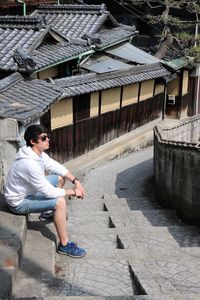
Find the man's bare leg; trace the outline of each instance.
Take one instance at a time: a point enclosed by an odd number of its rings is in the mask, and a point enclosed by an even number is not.
[[[61,245],[63,245],[63,246],[67,244],[69,240],[67,229],[67,222],[66,218],[67,214],[67,209],[66,202],[64,197],[60,197],[57,202],[56,207],[54,214],[54,223]]]

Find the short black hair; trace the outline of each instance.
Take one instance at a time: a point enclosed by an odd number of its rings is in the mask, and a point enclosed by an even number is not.
[[[43,125],[37,124],[39,125],[32,125],[27,128],[24,134],[24,138],[26,142],[26,145],[32,147],[33,145],[31,144],[31,140],[34,140],[36,143],[38,139],[38,136],[42,134],[43,133],[48,133],[48,131]]]

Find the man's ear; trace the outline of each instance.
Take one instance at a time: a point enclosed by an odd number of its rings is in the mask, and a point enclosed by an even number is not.
[[[31,145],[35,145],[37,143],[34,139],[30,139],[30,141]]]

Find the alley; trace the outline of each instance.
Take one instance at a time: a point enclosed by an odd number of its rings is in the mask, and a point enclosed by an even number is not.
[[[69,229],[71,238],[87,249],[88,253],[86,257],[79,260],[55,254],[55,238],[52,225],[45,222],[38,222],[37,216],[29,216],[29,226],[21,270],[18,274],[13,294],[16,300],[22,297],[37,297],[41,299],[79,299],[106,299],[110,297],[118,299],[147,299],[156,300],[179,299],[200,299],[200,267],[199,256],[200,236],[198,228],[182,223],[173,210],[163,209],[155,200],[153,184],[153,150],[151,146],[112,160],[89,170],[81,177],[87,192],[87,197],[83,200],[74,199],[69,201]]]

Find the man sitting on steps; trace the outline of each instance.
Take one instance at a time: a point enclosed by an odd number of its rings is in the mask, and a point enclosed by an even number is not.
[[[40,125],[31,125],[25,130],[24,138],[27,145],[20,148],[11,167],[7,177],[5,189],[5,197],[10,211],[16,214],[43,213],[49,211],[53,211],[53,218],[55,226],[59,239],[59,243],[57,249],[59,253],[68,255],[72,257],[82,257],[86,254],[85,250],[79,247],[73,242],[69,240],[67,229],[67,208],[65,198],[65,196],[75,196],[82,199],[84,198],[85,192],[83,187],[77,178],[70,173],[65,167],[48,156],[44,151],[49,148],[49,136],[46,129]],[[66,180],[70,181],[75,185],[75,189],[63,189]],[[47,171],[50,175],[44,176]]]

